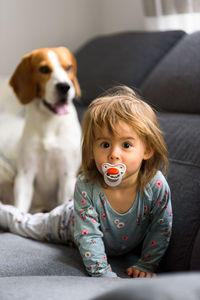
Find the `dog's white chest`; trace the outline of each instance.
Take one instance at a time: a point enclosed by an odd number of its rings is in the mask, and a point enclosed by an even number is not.
[[[38,116],[32,121],[33,113],[27,118],[21,145],[21,151],[19,157],[19,164],[18,169],[26,173],[26,178],[34,178],[34,193],[32,211],[34,211],[43,209],[48,210],[63,202],[68,200],[73,194],[75,179],[77,171],[80,165],[80,161],[81,153],[80,149],[81,129],[76,114],[67,115],[66,118],[58,117],[48,122]]]
[[[43,149],[43,150],[48,152],[54,149],[61,147],[61,144],[60,146],[59,141],[57,137],[50,135],[52,136],[49,136],[45,138],[41,141],[41,146]]]

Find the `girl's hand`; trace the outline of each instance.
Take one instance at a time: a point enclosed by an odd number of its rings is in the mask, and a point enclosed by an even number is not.
[[[128,268],[126,270],[127,275],[132,277],[135,278],[142,278],[149,277],[147,278],[156,277],[156,274],[154,273],[144,272],[139,270],[132,267]]]

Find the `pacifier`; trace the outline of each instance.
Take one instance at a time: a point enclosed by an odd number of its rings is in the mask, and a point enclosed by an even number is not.
[[[113,165],[108,163],[103,163],[102,166],[102,170],[104,174],[104,180],[106,184],[112,187],[114,187],[120,184],[122,180],[122,178],[126,171],[126,167],[125,165],[121,163]]]

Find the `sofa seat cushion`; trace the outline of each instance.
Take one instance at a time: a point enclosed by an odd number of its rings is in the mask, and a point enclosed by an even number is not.
[[[163,59],[160,64],[158,64],[144,83],[141,88],[144,97],[149,100],[155,108],[161,111],[189,113],[200,113],[200,86],[199,82],[200,74],[200,57],[199,53],[200,41],[200,32],[196,32],[185,36]]]
[[[82,259],[77,248],[70,247],[64,245],[41,242],[18,236],[11,233],[4,232],[0,232],[0,277],[21,276],[42,276],[46,275],[51,276],[55,275],[66,276],[88,276],[82,261]],[[127,254],[119,257],[109,257],[108,259],[114,271],[121,277],[128,278],[128,277],[125,273],[125,269],[137,262],[138,257],[132,253]]]
[[[96,97],[110,87],[117,84],[125,84],[131,87],[139,88],[142,83],[152,70],[170,50],[186,33],[182,31],[168,31],[164,32],[125,32],[109,35],[102,36],[92,39],[76,52],[76,56],[78,68],[78,77],[82,91],[82,99],[85,104],[89,104]]]
[[[73,276],[85,276],[87,275],[84,269],[81,258],[77,249],[69,247],[62,245],[47,243],[36,241],[18,236],[10,233],[5,232],[1,232],[0,235],[0,277],[10,276],[53,275],[57,275],[64,276],[62,275]]]
[[[200,273],[182,273],[165,276],[160,276],[154,279],[142,278],[144,279],[119,279],[97,278],[65,276],[30,276],[10,277],[0,278],[0,289],[1,299],[8,300],[23,300],[27,299],[32,300],[38,299],[43,300],[49,299],[53,300],[62,299],[101,300],[119,300],[123,299],[130,300],[158,300],[162,299],[181,300],[186,300],[191,299],[196,300],[200,299],[200,289],[199,285],[200,279]]]

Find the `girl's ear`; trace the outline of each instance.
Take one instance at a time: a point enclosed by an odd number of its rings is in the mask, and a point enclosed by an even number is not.
[[[146,160],[150,159],[154,154],[154,149],[151,147],[147,147],[145,151],[143,159]]]

